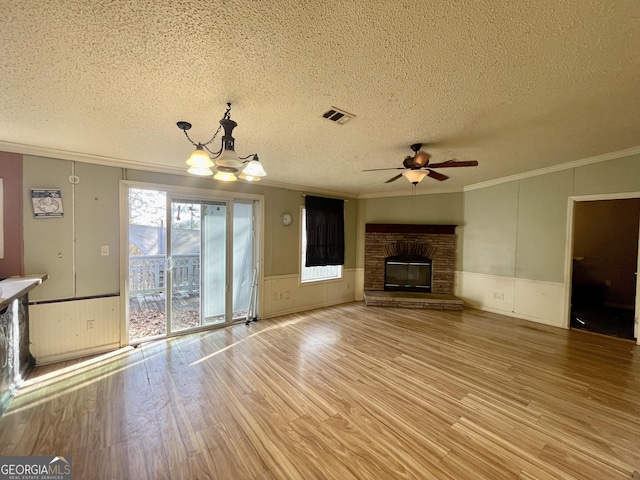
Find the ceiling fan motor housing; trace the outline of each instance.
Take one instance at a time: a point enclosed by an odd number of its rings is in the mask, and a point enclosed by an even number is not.
[[[415,165],[414,161],[414,157],[410,156],[406,156],[403,162],[403,166],[408,169],[410,169],[414,167]]]

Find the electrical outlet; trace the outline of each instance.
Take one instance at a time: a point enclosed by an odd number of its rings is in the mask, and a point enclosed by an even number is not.
[[[504,292],[494,292],[493,294],[493,298],[499,300],[504,300]]]
[[[284,299],[289,299],[290,297],[290,293],[289,291],[285,291],[284,294]]]
[[[278,299],[278,293],[273,293],[272,297],[273,301],[277,301]]]
[[[95,328],[95,320],[87,320],[87,330],[94,330]]]

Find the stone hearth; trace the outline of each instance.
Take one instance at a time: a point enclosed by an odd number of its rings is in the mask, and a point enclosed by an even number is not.
[[[365,305],[370,306],[395,307],[421,309],[448,310],[463,310],[463,301],[452,295],[447,295],[427,293],[387,291],[364,291]]]
[[[376,224],[367,224],[365,234],[365,272],[364,279],[365,301],[367,305],[461,310],[463,301],[453,296],[455,263],[455,225]],[[403,248],[411,248],[412,244],[421,249],[428,251],[432,262],[432,276],[431,293],[400,292],[384,291],[385,259],[397,245],[403,245]]]

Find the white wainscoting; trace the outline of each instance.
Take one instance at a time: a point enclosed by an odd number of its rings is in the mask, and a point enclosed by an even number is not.
[[[346,303],[355,300],[356,279],[355,269],[343,269],[343,279],[331,281],[300,284],[298,274],[272,276],[264,278],[262,302],[261,318],[267,318],[342,303]]]
[[[364,268],[355,268],[355,285],[356,283],[355,297],[356,301],[364,301],[364,280],[365,272]]]
[[[56,362],[112,350],[120,347],[120,296],[115,296],[91,299],[62,301],[58,302],[29,305],[31,354],[36,358],[37,365]]]
[[[470,307],[559,327],[567,328],[569,324],[564,304],[565,287],[564,283],[549,282],[469,272],[457,271],[455,277],[454,294],[465,302]]]

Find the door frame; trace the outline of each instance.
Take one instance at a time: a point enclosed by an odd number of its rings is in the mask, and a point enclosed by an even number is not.
[[[640,192],[628,192],[624,193],[600,194],[577,196],[572,196],[568,198],[567,216],[567,226],[565,248],[564,298],[563,305],[564,319],[563,324],[564,328],[570,328],[571,306],[572,277],[573,273],[573,250],[574,238],[575,206],[577,202],[589,201],[612,200],[619,200],[640,198]],[[637,344],[640,345],[640,328],[639,324],[640,320],[640,282],[636,277],[636,290],[634,320],[634,329],[636,336]],[[636,274],[640,269],[640,248],[639,246]],[[639,243],[640,241],[640,225],[639,227]]]
[[[257,207],[254,211],[254,229],[256,236],[254,245],[256,264],[258,268],[258,274],[257,278],[258,288],[255,305],[257,318],[261,316],[263,302],[262,293],[264,285],[264,274],[262,266],[264,262],[264,218],[265,206],[264,195],[238,192],[180,186],[128,180],[121,180],[119,191],[120,243],[120,309],[121,315],[120,338],[120,347],[129,346],[129,330],[128,326],[129,314],[129,284],[128,257],[129,250],[128,205],[128,194],[129,188],[142,188],[165,191],[168,197],[173,198],[177,197],[207,200],[232,202],[236,200],[257,202]],[[226,322],[218,325],[204,326],[189,331],[189,333],[204,330],[229,326],[234,322]],[[165,338],[182,334],[182,332],[175,332]],[[227,246],[230,241],[227,235]],[[228,250],[227,254],[233,253]]]

